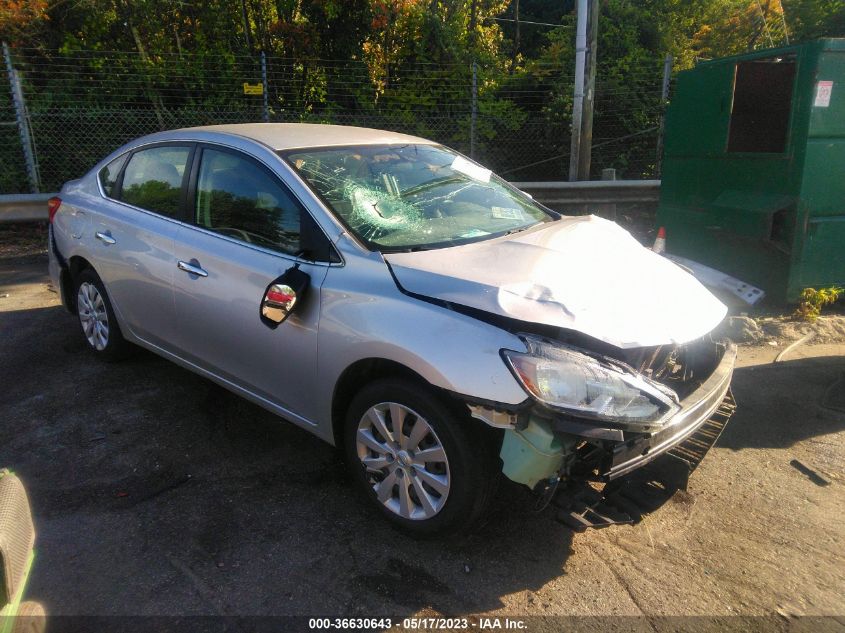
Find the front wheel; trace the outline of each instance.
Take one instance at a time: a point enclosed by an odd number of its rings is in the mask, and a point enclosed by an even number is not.
[[[431,388],[404,380],[381,380],[366,386],[354,399],[346,416],[345,451],[357,487],[394,524],[413,534],[422,536],[460,531],[471,526],[485,510],[498,476],[499,469],[492,429],[483,428],[466,414],[449,405]]]

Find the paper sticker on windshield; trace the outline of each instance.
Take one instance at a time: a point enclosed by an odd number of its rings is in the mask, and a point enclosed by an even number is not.
[[[524,215],[520,209],[514,208],[508,208],[493,206],[491,209],[491,217],[495,219],[524,220]]]
[[[452,169],[465,175],[477,181],[486,183],[489,182],[491,175],[491,170],[483,168],[472,163],[461,156],[457,156],[451,165]]]
[[[462,238],[471,238],[489,235],[489,232],[479,229],[473,229],[461,235],[458,237]]]
[[[815,107],[822,107],[826,108],[829,107],[832,91],[833,81],[818,81],[816,85],[816,90],[814,104]]]

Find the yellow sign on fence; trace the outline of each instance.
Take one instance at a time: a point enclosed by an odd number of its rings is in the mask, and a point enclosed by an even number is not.
[[[261,83],[252,84],[244,82],[243,85],[243,93],[246,95],[263,95],[263,84]]]

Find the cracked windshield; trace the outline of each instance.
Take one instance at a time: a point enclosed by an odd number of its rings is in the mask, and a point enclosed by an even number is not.
[[[294,152],[287,155],[288,160],[323,198],[356,236],[379,251],[423,250],[473,242],[523,230],[554,218],[525,195],[511,189],[497,175],[440,146],[410,144],[401,146],[367,146]]]

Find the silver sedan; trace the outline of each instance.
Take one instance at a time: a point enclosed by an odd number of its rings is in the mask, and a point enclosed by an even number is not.
[[[380,513],[410,533],[429,534],[466,529],[482,515],[501,473],[548,499],[560,482],[612,480],[673,449],[702,428],[727,397],[735,352],[707,335],[723,318],[726,308],[682,268],[642,247],[617,225],[593,216],[568,217],[551,211],[473,161],[431,141],[396,133],[348,127],[298,124],[249,124],[173,130],[141,138],[120,148],[50,201],[50,273],[93,354],[112,361],[139,345],[213,381],[343,449],[355,485]]]

